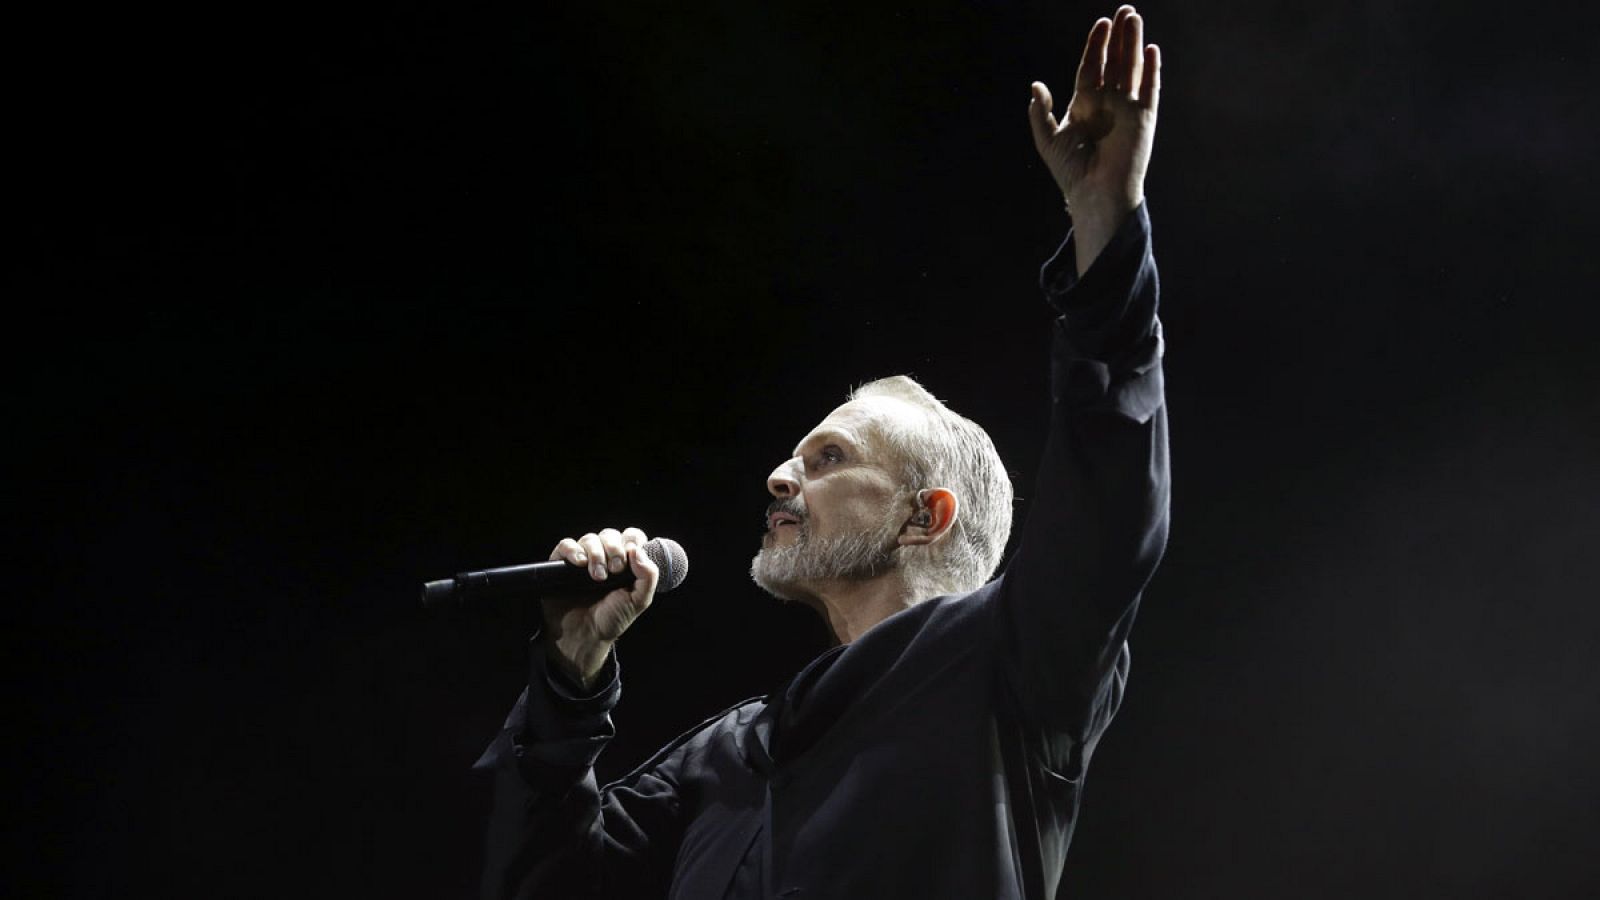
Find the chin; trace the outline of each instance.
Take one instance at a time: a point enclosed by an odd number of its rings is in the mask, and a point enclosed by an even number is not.
[[[805,542],[806,536],[791,527],[792,534],[785,538],[783,527],[763,532],[761,545],[764,550],[775,550],[794,547]]]
[[[764,549],[757,553],[752,562],[750,572],[753,581],[766,592],[785,602],[808,603],[813,593],[805,589],[799,579],[788,577],[783,573],[776,570],[782,567],[773,557],[773,550],[778,549],[771,546],[772,534],[763,538]]]

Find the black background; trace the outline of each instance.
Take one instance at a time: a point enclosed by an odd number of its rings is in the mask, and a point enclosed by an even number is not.
[[[398,8],[362,15],[272,7],[61,12],[15,23],[7,39],[14,250],[11,348],[16,578],[5,616],[15,746],[12,847],[51,894],[102,897],[154,885],[175,894],[448,897],[473,893],[488,793],[468,770],[520,688],[529,615],[429,616],[415,602],[418,583],[466,568],[542,559],[561,535],[632,523],[689,547],[694,572],[625,639],[626,693],[600,775],[617,775],[706,714],[772,687],[824,646],[820,625],[748,583],[768,472],[854,382],[905,371],[990,429],[1026,501],[1042,438],[1047,317],[1034,278],[1068,224],[1025,125],[1029,81],[1045,80],[1064,101],[1085,31],[1110,5],[933,3],[914,6],[727,3],[539,6],[480,13]],[[1589,566],[1600,531],[1600,368],[1595,359],[1593,22],[1551,5],[1233,3],[1142,6],[1166,62],[1160,128],[1147,187],[1162,275],[1175,489],[1171,547],[1144,600],[1128,702],[1099,750],[1063,886],[1071,897],[1593,896],[1600,807],[1600,591]]]

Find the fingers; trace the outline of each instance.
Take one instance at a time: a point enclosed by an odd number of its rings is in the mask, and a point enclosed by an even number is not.
[[[606,561],[605,565],[606,571],[613,574],[622,572],[627,566],[626,548],[624,540],[620,532],[615,529],[608,528],[602,530],[598,535],[604,548]]]
[[[1144,49],[1143,76],[1140,86],[1139,103],[1142,108],[1153,111],[1157,108],[1159,101],[1161,57],[1159,46],[1152,44]]]
[[[607,575],[606,550],[598,535],[590,532],[577,540],[586,558],[590,576],[597,581],[604,580]]]
[[[622,537],[625,545],[630,544],[635,544],[642,545],[648,542],[649,538],[642,530],[635,527],[630,527],[622,530]]]
[[[1128,20],[1134,14],[1132,6],[1124,5],[1116,10],[1107,40],[1106,59],[1103,76],[1103,84],[1108,90],[1119,91],[1126,90],[1127,46],[1126,40]]]
[[[1121,58],[1122,68],[1118,88],[1126,95],[1136,95],[1140,92],[1144,53],[1143,48],[1142,17],[1131,11],[1124,21]]]
[[[561,560],[570,564],[587,567],[591,577],[597,581],[605,580],[609,575],[622,572],[629,564],[629,549],[633,546],[642,547],[649,539],[641,529],[630,527],[620,532],[609,527],[596,533],[589,533],[577,539],[567,538],[559,542],[550,555],[551,560]]]
[[[1075,88],[1079,90],[1093,90],[1103,86],[1122,94],[1143,96],[1142,76],[1148,54],[1143,42],[1143,19],[1130,4],[1118,8],[1113,19],[1101,18],[1094,23],[1087,39],[1075,80]]]
[[[1094,23],[1087,39],[1075,81],[1076,88],[1082,90],[1092,90],[1100,86],[1107,60],[1108,45],[1113,23],[1110,19],[1101,18]]]
[[[565,538],[556,545],[549,557],[550,561],[561,560],[576,565],[582,566],[587,564],[587,555],[577,540],[570,538]]]

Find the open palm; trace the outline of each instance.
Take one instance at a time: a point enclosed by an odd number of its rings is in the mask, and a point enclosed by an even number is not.
[[[1118,8],[1114,19],[1097,20],[1087,39],[1064,123],[1054,116],[1052,94],[1042,82],[1034,82],[1029,111],[1035,145],[1061,191],[1076,223],[1081,219],[1116,222],[1143,200],[1143,184],[1153,142],[1160,85],[1160,50],[1154,45],[1143,45],[1143,20],[1131,5]]]

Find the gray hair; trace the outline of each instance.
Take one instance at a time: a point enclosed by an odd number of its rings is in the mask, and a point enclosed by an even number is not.
[[[928,596],[974,590],[986,582],[998,567],[1012,526],[1014,488],[989,435],[981,426],[949,409],[911,377],[900,375],[876,380],[854,388],[848,400],[878,396],[898,400],[926,412],[922,425],[893,425],[882,428],[883,437],[901,458],[903,484],[915,490],[943,486],[957,495],[957,519],[949,538],[930,547],[925,566],[915,574]]]

